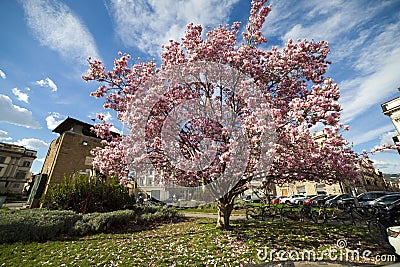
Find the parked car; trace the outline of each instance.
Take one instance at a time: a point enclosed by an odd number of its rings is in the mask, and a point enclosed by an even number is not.
[[[332,199],[337,196],[335,195],[327,195],[321,199],[318,199],[317,201],[317,205],[320,206],[324,206],[327,201]]]
[[[297,204],[304,204],[304,202],[310,200],[310,199],[315,197],[318,195],[308,195],[303,199],[301,199],[297,201]]]
[[[283,197],[280,199],[280,203],[291,204],[298,204],[298,202],[303,200],[307,197],[305,195],[301,194],[294,194],[288,197]]]
[[[397,200],[399,200],[400,198],[400,193],[395,193],[397,194],[392,194],[383,196],[376,199],[370,202],[369,205],[375,207],[386,207],[390,205]]]
[[[318,196],[314,196],[303,201],[304,206],[305,205],[308,205],[319,206],[325,198],[328,198],[324,195],[316,195]]]
[[[389,243],[394,247],[395,251],[396,254],[400,256],[400,226],[392,226],[394,227],[389,227],[387,230]]]
[[[281,199],[285,196],[279,196],[271,200],[271,204],[277,204],[281,203]]]
[[[341,195],[337,195],[330,199],[326,201],[324,205],[327,207],[335,207],[337,206],[337,202],[342,199],[346,198],[350,198],[351,196],[351,194],[339,194]]]
[[[395,221],[399,223],[398,225],[400,225],[400,200],[398,200],[394,202],[387,207],[385,208],[391,216],[391,220]]]
[[[357,200],[359,204],[359,205],[363,206],[368,205],[374,200],[380,197],[391,194],[394,194],[394,192],[380,191],[372,191],[368,192],[362,193],[357,196]],[[353,197],[348,197],[350,198],[345,198],[338,201],[338,205],[342,207],[350,206],[355,205],[355,201]]]
[[[241,198],[246,202],[260,203],[262,200],[258,195],[254,194],[246,194]]]

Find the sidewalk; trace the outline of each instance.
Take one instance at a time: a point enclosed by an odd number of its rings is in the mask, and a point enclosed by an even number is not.
[[[194,217],[211,218],[215,218],[215,220],[218,216],[217,214],[209,213],[193,213],[187,212],[182,214],[187,217]],[[242,220],[246,219],[245,215],[231,215],[230,218],[230,220]]]
[[[10,209],[18,209],[25,208],[26,204],[26,202],[13,202],[9,203],[5,203],[4,202],[3,207],[6,207]]]

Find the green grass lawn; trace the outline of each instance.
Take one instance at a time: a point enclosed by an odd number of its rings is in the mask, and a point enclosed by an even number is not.
[[[262,263],[257,254],[265,248],[279,250],[310,250],[321,251],[327,248],[335,247],[337,240],[342,239],[346,240],[348,249],[363,251],[369,249],[374,255],[381,254],[388,254],[387,248],[370,239],[366,228],[294,223],[243,221],[232,221],[232,231],[223,231],[215,228],[215,219],[199,218],[172,224],[154,225],[146,229],[126,229],[119,233],[100,234],[84,237],[74,240],[66,240],[50,241],[43,243],[26,243],[0,244],[0,266],[148,266],[239,266],[248,263]]]

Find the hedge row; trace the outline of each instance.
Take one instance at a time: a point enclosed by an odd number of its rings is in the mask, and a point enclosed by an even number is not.
[[[65,211],[40,209],[22,210],[0,210],[0,243],[8,243],[20,241],[28,242],[33,241],[41,242],[53,239],[62,235],[73,236],[80,236],[112,230],[114,228],[119,228],[131,223],[140,225],[148,223],[173,219],[178,219],[182,217],[176,210],[165,207],[137,207],[132,210],[122,210],[104,213],[79,214],[72,211]]]

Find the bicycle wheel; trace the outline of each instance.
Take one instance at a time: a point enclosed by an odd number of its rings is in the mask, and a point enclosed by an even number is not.
[[[301,216],[300,221],[305,222],[315,222],[315,217],[313,213],[313,209],[309,206],[302,206],[299,208],[299,212]]]
[[[353,225],[358,226],[367,226],[369,221],[373,219],[374,217],[371,213],[370,208],[368,207],[352,207],[351,210],[351,214],[353,222]]]
[[[351,215],[352,214],[348,212],[340,209],[333,209],[328,212],[327,211],[325,216],[326,216],[325,220],[335,224],[350,225],[352,225],[353,224],[353,220]]]
[[[266,221],[273,221],[275,218],[275,214],[273,208],[269,206],[267,206],[263,208],[262,217],[263,217],[262,219]]]
[[[303,217],[301,213],[298,211],[292,210],[294,211],[284,211],[282,214],[282,218],[283,216],[284,221],[289,221],[293,222],[297,221],[301,221],[302,217]]]
[[[246,207],[246,220],[255,219],[259,216],[258,215],[256,209],[253,207]]]

